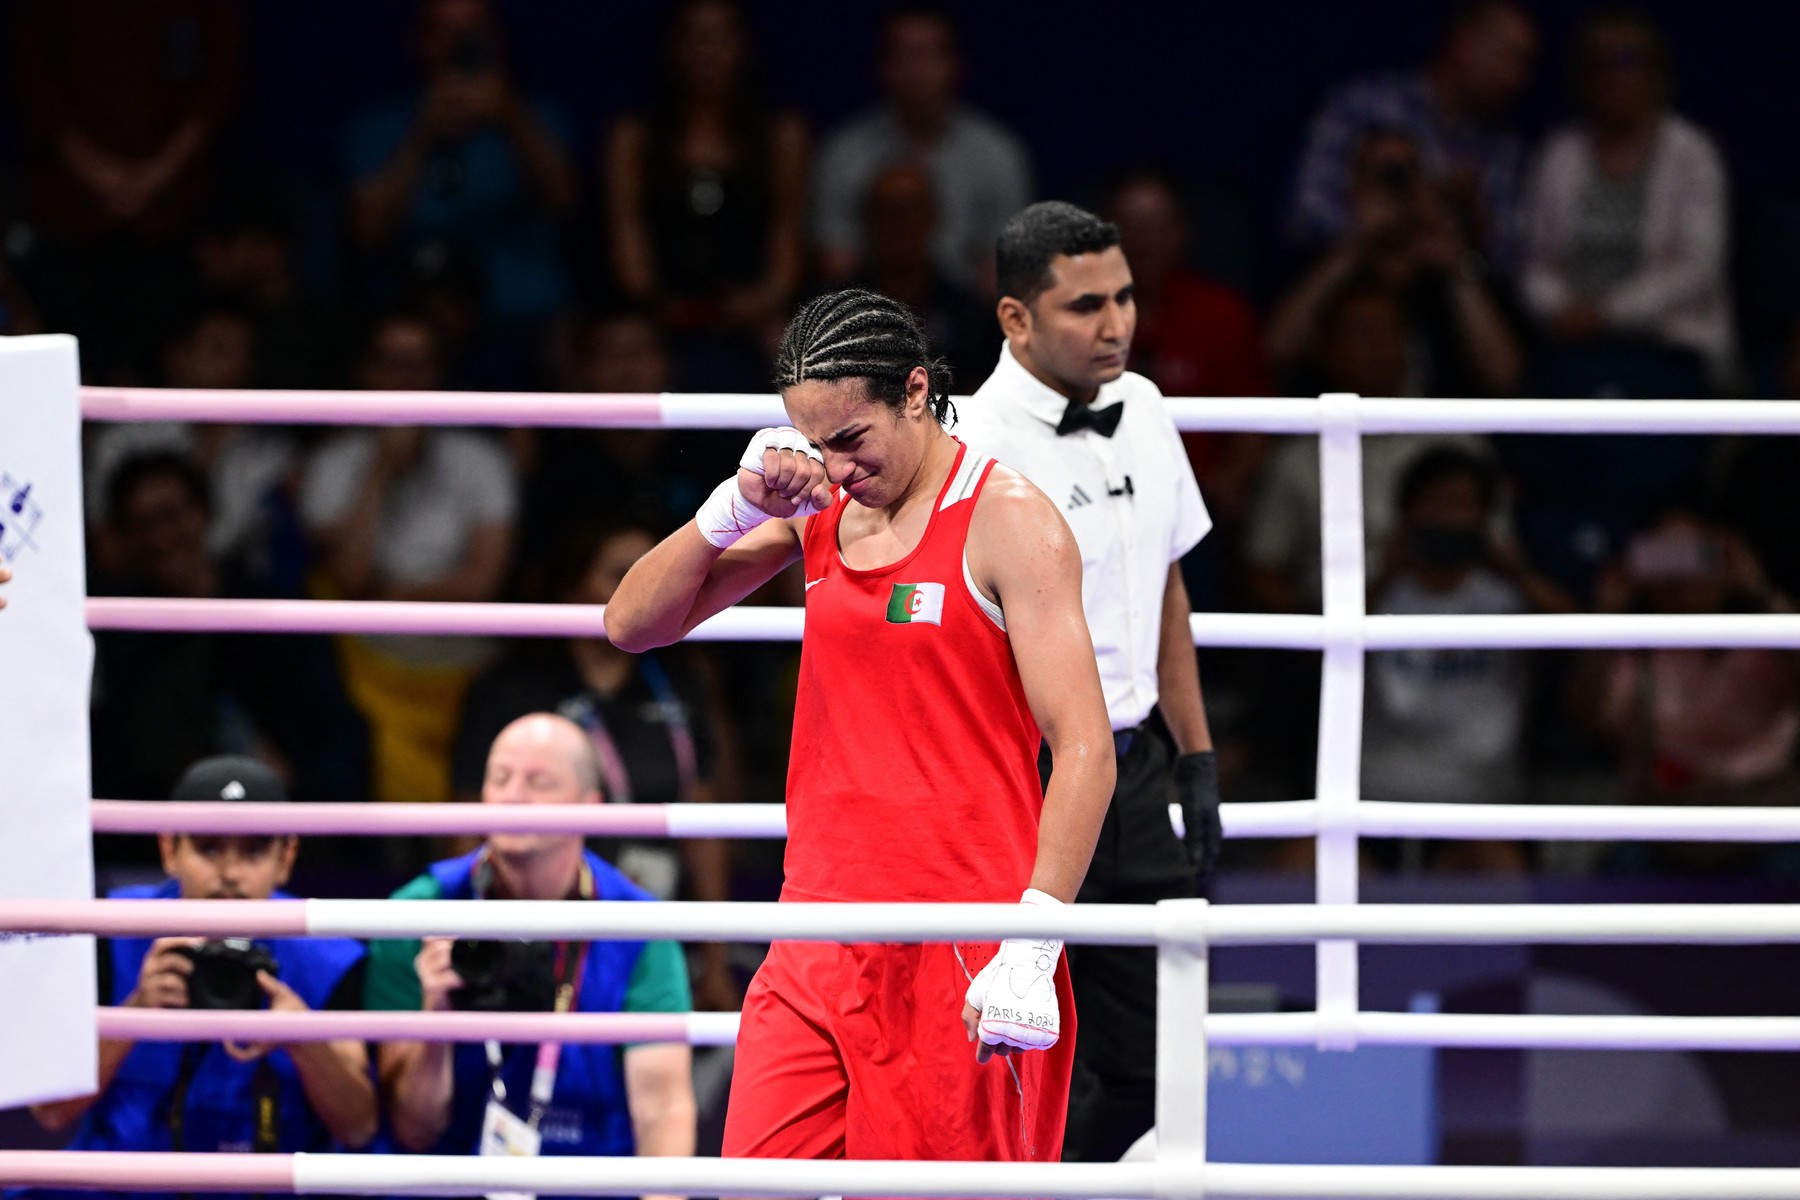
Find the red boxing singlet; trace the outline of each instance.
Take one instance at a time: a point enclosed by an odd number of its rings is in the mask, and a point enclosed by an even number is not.
[[[843,564],[837,537],[847,498],[809,520],[803,537],[807,608],[788,787],[789,836],[784,901],[1015,902],[1030,880],[1043,801],[1036,768],[1039,741],[1007,635],[978,603],[963,560],[970,520],[993,461],[962,447],[918,547],[899,562],[872,571]],[[1056,1161],[1061,1154],[1077,1020],[1065,966],[1056,972],[1063,1034],[1055,1048],[978,1064],[960,1018],[966,986],[993,956],[994,944],[838,945],[776,941],[746,993],[723,1142],[725,1157]]]
[[[962,446],[918,547],[899,561],[874,570],[852,569],[840,555],[838,533],[848,497],[809,520],[803,537],[806,615],[787,792],[789,835],[783,899],[808,901],[1014,902],[1030,882],[1043,799],[1036,765],[1041,734],[1028,707],[1008,635],[980,605],[964,561],[968,527],[994,461]]]

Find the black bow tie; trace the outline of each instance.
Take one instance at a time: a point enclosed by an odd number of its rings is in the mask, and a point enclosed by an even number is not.
[[[1086,404],[1071,399],[1056,429],[1058,436],[1067,435],[1084,429],[1091,429],[1107,439],[1113,436],[1121,420],[1124,406],[1122,401],[1097,410]]]

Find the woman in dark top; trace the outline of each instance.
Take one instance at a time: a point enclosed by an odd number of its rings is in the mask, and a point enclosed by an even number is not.
[[[744,12],[735,0],[680,0],[671,13],[661,70],[648,111],[620,118],[609,135],[604,161],[607,235],[618,287],[630,301],[653,304],[676,335],[676,355],[687,369],[689,386],[717,386],[722,375],[761,370],[753,345],[762,327],[783,318],[801,276],[807,137],[799,116],[773,109],[760,88]]]
[[[452,757],[453,786],[459,801],[479,799],[489,747],[505,725],[530,712],[555,712],[572,719],[588,733],[601,767],[602,791],[607,803],[688,803],[717,801],[735,772],[723,769],[734,757],[729,722],[711,696],[702,673],[678,649],[654,655],[628,655],[601,637],[529,643],[475,680],[466,696]],[[592,848],[659,899],[729,900],[729,848],[721,839],[640,841],[595,840]],[[639,527],[621,527],[608,531],[584,530],[570,534],[552,557],[551,596],[564,603],[605,604],[630,566],[656,543],[653,534]],[[695,982],[696,1004],[702,1008],[736,1008],[739,997],[722,944],[702,947]]]

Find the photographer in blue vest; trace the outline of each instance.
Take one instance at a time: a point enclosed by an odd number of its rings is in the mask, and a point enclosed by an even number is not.
[[[91,1096],[36,1106],[32,1113],[52,1133],[75,1128],[74,1150],[292,1153],[363,1147],[377,1132],[378,1112],[366,1048],[360,1041],[243,1045],[226,1042],[163,1043],[102,1039],[99,1044],[99,1091]],[[150,1008],[310,1010],[360,1008],[365,951],[352,939],[113,938],[100,944],[99,993],[104,1004]],[[299,848],[296,837],[162,834],[158,840],[166,882],[116,889],[113,899],[281,900]],[[286,801],[284,783],[266,765],[246,757],[215,757],[193,765],[174,788],[174,801]]]
[[[393,1139],[401,1151],[461,1155],[692,1155],[697,1137],[690,1050],[686,1044],[604,1045],[554,1043],[507,1045],[491,1042],[468,1045],[416,1042],[383,1043],[377,1053],[382,1092]],[[373,941],[365,1004],[370,1010],[597,1012],[688,1012],[692,1007],[685,958],[675,942],[548,942],[435,939]],[[439,863],[395,894],[394,899],[563,900],[640,901],[653,897],[585,847],[581,835],[493,834],[477,851]],[[600,769],[591,740],[579,726],[562,716],[533,712],[504,727],[489,750],[481,797],[484,804],[599,804]]]

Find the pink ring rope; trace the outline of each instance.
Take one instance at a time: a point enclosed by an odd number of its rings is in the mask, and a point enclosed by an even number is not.
[[[651,394],[226,390],[85,387],[81,393],[83,418],[92,421],[135,421],[173,419],[196,421],[294,424],[485,424],[577,427],[662,428],[667,424],[663,396]]]
[[[233,1011],[102,1007],[98,1011],[99,1036],[134,1041],[316,1042],[337,1040],[475,1042],[491,1039],[518,1043],[551,1041],[593,1044],[690,1042],[692,1032],[687,1013],[508,1013],[316,1010],[300,1012],[257,1010]]]
[[[0,1182],[10,1186],[79,1189],[97,1188],[127,1192],[152,1191],[179,1193],[224,1191],[262,1193],[286,1193],[295,1191],[294,1160],[290,1155],[246,1154],[240,1153],[170,1154],[139,1152],[0,1151]]]
[[[41,934],[94,934],[102,936],[159,936],[161,931],[178,927],[186,935],[212,938],[229,937],[309,937],[307,901],[298,899],[281,901],[144,899],[64,900],[21,899],[0,902],[0,929]]]
[[[625,838],[664,838],[672,836],[668,805],[442,805],[391,803],[338,803],[330,804],[95,801],[90,811],[95,832],[151,834],[169,832],[245,835],[276,833],[298,835],[446,835],[502,833],[578,834]],[[770,826],[785,823],[779,805],[747,805]]]

